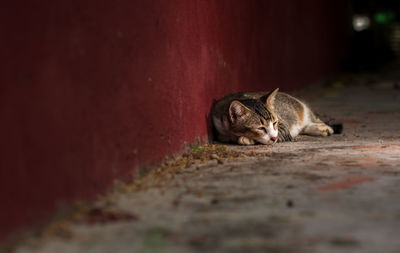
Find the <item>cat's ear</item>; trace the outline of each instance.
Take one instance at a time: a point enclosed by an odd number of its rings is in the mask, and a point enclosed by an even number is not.
[[[279,88],[277,88],[275,89],[271,92],[267,94],[262,97],[261,96],[261,100],[265,103],[266,107],[270,109],[274,109],[274,107],[275,97],[279,90]]]
[[[244,119],[247,117],[249,117],[251,115],[251,111],[244,105],[240,102],[236,100],[235,100],[231,102],[229,109],[229,115],[231,122],[236,122],[237,120]]]

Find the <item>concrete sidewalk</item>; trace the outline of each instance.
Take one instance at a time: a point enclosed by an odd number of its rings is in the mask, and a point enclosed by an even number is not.
[[[31,238],[17,247],[15,251],[20,253],[31,252],[61,253],[152,252],[364,252],[387,252],[400,253],[400,90],[391,79],[363,77],[359,78],[349,78],[334,82],[332,87],[310,90],[302,94],[314,110],[325,113],[344,122],[344,134],[323,138],[303,136],[295,142],[264,146],[209,145],[204,147],[194,147],[184,155],[168,162],[152,173],[132,185],[121,186],[118,193],[111,194],[88,209],[77,213],[73,218],[57,222],[38,238]]]

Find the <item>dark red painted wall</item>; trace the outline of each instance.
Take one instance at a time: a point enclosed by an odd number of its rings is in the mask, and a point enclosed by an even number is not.
[[[105,1],[51,0],[35,1],[22,0],[3,3],[0,12],[0,51],[2,63],[0,79],[0,235],[4,235],[49,216],[60,203],[89,199],[111,186],[114,179],[130,179],[139,166],[160,161],[165,155],[179,151],[183,144],[193,142],[197,136],[207,136],[207,117],[213,100],[227,93],[242,90],[265,90],[280,87],[284,90],[292,90],[314,83],[336,69],[345,51],[345,1],[299,0],[295,1],[231,0],[208,1],[196,0],[127,0]]]

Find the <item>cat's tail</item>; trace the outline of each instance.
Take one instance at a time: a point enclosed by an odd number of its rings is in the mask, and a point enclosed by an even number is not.
[[[327,116],[329,115],[324,114],[320,114],[316,113],[316,116],[322,121],[329,126],[334,130],[334,134],[341,134],[343,131],[343,123],[334,118]]]

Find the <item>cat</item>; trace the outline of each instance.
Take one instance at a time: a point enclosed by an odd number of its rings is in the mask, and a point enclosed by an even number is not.
[[[238,93],[228,95],[216,102],[214,105],[211,113],[214,126],[218,134],[217,137],[220,142],[232,142],[244,145],[251,145],[256,143],[267,144],[273,144],[277,142],[291,141],[300,134],[315,136],[328,136],[334,134],[334,129],[319,119],[305,103],[290,95],[279,91],[279,87],[271,92],[260,92]]]

